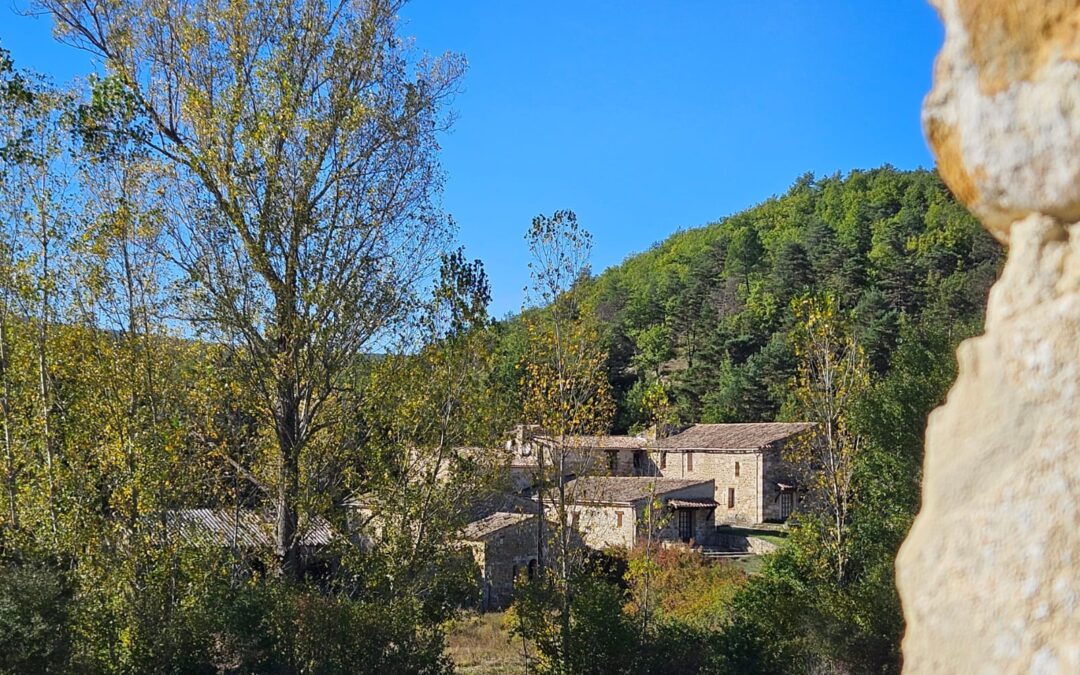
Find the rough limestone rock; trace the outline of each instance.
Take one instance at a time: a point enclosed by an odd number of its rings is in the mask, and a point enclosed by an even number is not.
[[[946,39],[935,66],[935,85],[924,106],[924,125],[944,180],[1000,240],[1006,241],[1010,224],[1027,214],[1039,211],[1069,223],[1080,220],[1080,125],[1076,124],[1080,101],[1080,4],[1074,0],[937,0],[937,6],[946,28]]]
[[[932,413],[927,432],[922,509],[897,561],[897,578],[908,626],[903,645],[906,673],[1080,673],[1080,207],[1080,2],[1021,0],[939,0],[938,7],[946,26],[946,40],[936,68],[934,89],[925,103],[925,126],[945,181],[1010,250],[1005,270],[990,294],[984,335],[964,343],[958,352],[960,373],[945,405]]]

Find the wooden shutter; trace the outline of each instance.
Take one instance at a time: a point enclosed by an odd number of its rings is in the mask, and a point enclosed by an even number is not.
[[[687,471],[693,471],[693,463],[694,455],[692,451],[688,451],[686,454],[686,463]]]

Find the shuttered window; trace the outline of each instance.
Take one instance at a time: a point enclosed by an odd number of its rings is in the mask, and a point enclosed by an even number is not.
[[[617,520],[617,528],[621,528],[623,524],[623,514],[620,510],[620,512],[616,512]]]
[[[740,476],[740,462],[736,461],[734,465],[734,474],[737,478],[738,477]]]
[[[693,471],[693,466],[694,452],[690,451],[686,453],[686,471]]]
[[[728,488],[728,508],[734,508],[735,504],[735,488]]]
[[[660,455],[660,469],[667,469],[667,451],[662,451]]]

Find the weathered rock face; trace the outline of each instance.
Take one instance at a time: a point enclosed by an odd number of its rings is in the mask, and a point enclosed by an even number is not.
[[[958,197],[973,210],[999,239],[1006,242],[1010,224],[1028,213],[1041,212],[1070,223],[1080,220],[1080,125],[1076,124],[1080,101],[1080,4],[1074,0],[938,0],[936,4],[946,25],[946,38],[935,68],[935,85],[924,107],[924,126],[939,163],[939,170]]]
[[[984,335],[964,343],[959,350],[960,373],[946,404],[931,415],[927,437],[922,509],[897,561],[897,577],[908,625],[904,643],[906,673],[1080,673],[1080,151],[1080,0],[940,0],[938,6],[946,26],[946,41],[936,68],[934,90],[926,101],[925,124],[943,176],[956,193],[1010,249],[1005,271],[991,292]]]

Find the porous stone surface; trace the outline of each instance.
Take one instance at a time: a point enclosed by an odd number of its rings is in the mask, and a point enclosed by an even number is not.
[[[1007,241],[1010,223],[1032,212],[1050,214],[1065,222],[1080,221],[1080,125],[1076,124],[1080,103],[1080,3],[1075,0],[935,0],[946,29],[945,41],[936,63],[934,86],[924,105],[924,126],[943,178],[957,195],[1001,241]]]
[[[897,561],[898,581],[908,625],[904,643],[905,673],[1080,673],[1080,447],[1080,225],[1063,226],[1048,216],[1032,215],[1012,226],[1012,249],[1003,275],[991,293],[985,335],[964,342],[958,352],[960,373],[945,405],[932,414],[927,432],[922,509]]]
[[[926,128],[943,176],[956,193],[1010,249],[1005,269],[990,294],[984,335],[964,342],[958,351],[959,375],[945,405],[932,414],[927,428],[922,508],[897,560],[897,579],[908,627],[903,646],[906,673],[1080,673],[1080,253],[1080,2],[1044,1],[939,0],[938,6],[946,26],[946,39],[925,110]]]

